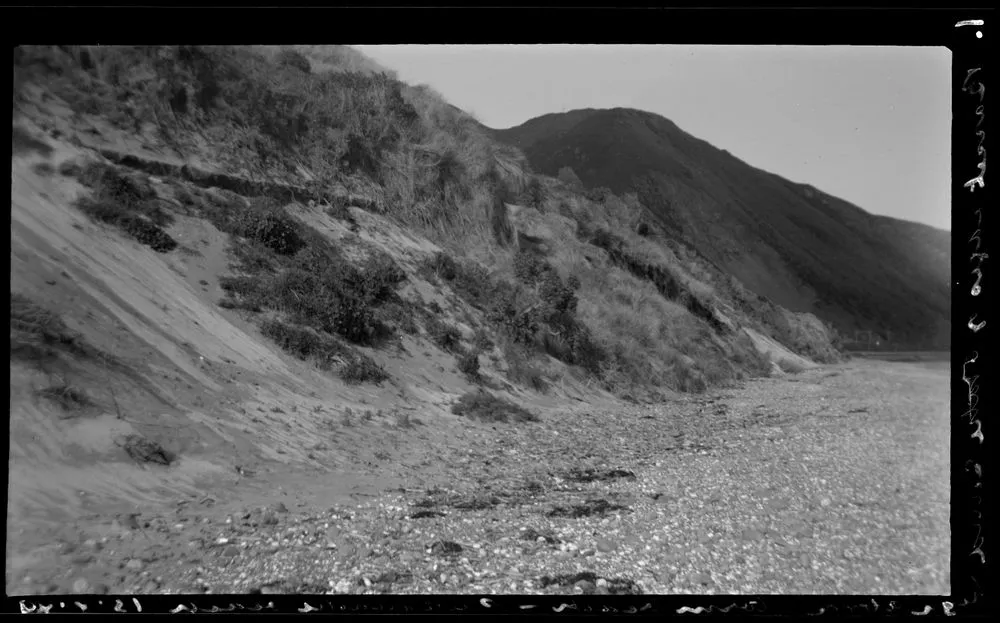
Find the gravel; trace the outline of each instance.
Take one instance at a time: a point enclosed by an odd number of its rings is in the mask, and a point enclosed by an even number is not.
[[[443,450],[452,470],[446,486],[423,491],[390,491],[360,504],[317,510],[254,509],[205,522],[187,521],[181,531],[160,535],[178,542],[137,564],[121,590],[166,593],[210,592],[214,593],[719,594],[949,594],[950,588],[948,375],[910,366],[855,362],[780,379],[752,381],[737,389],[660,405],[632,405],[609,412],[577,407],[544,414],[540,423],[479,427],[464,447]],[[100,559],[121,546],[112,542],[86,552]],[[138,568],[163,581],[150,582]]]

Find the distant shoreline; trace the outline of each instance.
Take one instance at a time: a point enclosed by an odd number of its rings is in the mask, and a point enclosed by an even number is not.
[[[870,359],[879,359],[887,361],[904,362],[935,361],[950,361],[951,357],[950,351],[851,351],[847,353],[850,357]]]

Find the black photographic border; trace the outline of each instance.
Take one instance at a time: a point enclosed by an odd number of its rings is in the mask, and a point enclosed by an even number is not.
[[[261,613],[408,614],[422,616],[519,614],[668,616],[672,615],[827,616],[977,616],[998,609],[988,587],[993,585],[986,474],[990,474],[985,447],[992,380],[988,373],[994,353],[986,345],[994,323],[988,302],[993,287],[989,275],[991,185],[986,169],[986,149],[990,141],[989,57],[993,9],[759,8],[547,7],[417,7],[366,3],[364,8],[325,6],[210,5],[150,7],[104,6],[0,8],[12,44],[226,44],[329,43],[352,44],[403,43],[634,43],[945,46],[952,51],[952,276],[952,545],[951,596],[696,595],[592,596],[442,595],[438,596],[228,595],[6,596],[6,611],[14,613]]]

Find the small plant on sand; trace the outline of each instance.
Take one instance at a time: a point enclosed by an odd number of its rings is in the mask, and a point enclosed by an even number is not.
[[[505,422],[512,420],[516,422],[531,421],[538,421],[537,416],[507,399],[498,397],[483,390],[475,392],[469,392],[460,397],[458,402],[452,408],[452,413],[461,416],[469,417],[489,422]]]
[[[404,429],[412,428],[415,424],[414,420],[410,415],[408,411],[402,410],[394,410],[394,422],[396,427]]]
[[[83,390],[70,384],[64,380],[60,379],[59,381],[47,387],[36,390],[35,394],[40,397],[48,399],[57,404],[66,412],[75,412],[94,404],[88,394]]]

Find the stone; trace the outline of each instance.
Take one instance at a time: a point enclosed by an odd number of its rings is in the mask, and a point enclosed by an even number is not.
[[[594,594],[596,587],[594,583],[587,580],[580,580],[574,584],[574,590],[583,594]]]
[[[615,543],[607,539],[599,538],[596,542],[596,549],[601,552],[605,552],[605,553],[614,551],[617,547]]]
[[[713,583],[712,576],[708,573],[703,573],[697,572],[691,574],[690,578],[691,584],[704,585],[708,585]]]
[[[130,559],[126,564],[126,568],[131,571],[140,571],[144,568],[144,564],[141,560],[137,559]]]
[[[266,526],[269,525],[275,525],[279,523],[279,520],[275,512],[269,511],[262,514],[260,521],[261,524]]]
[[[84,578],[79,578],[75,580],[72,586],[72,592],[76,594],[89,594],[91,591],[91,584]]]

